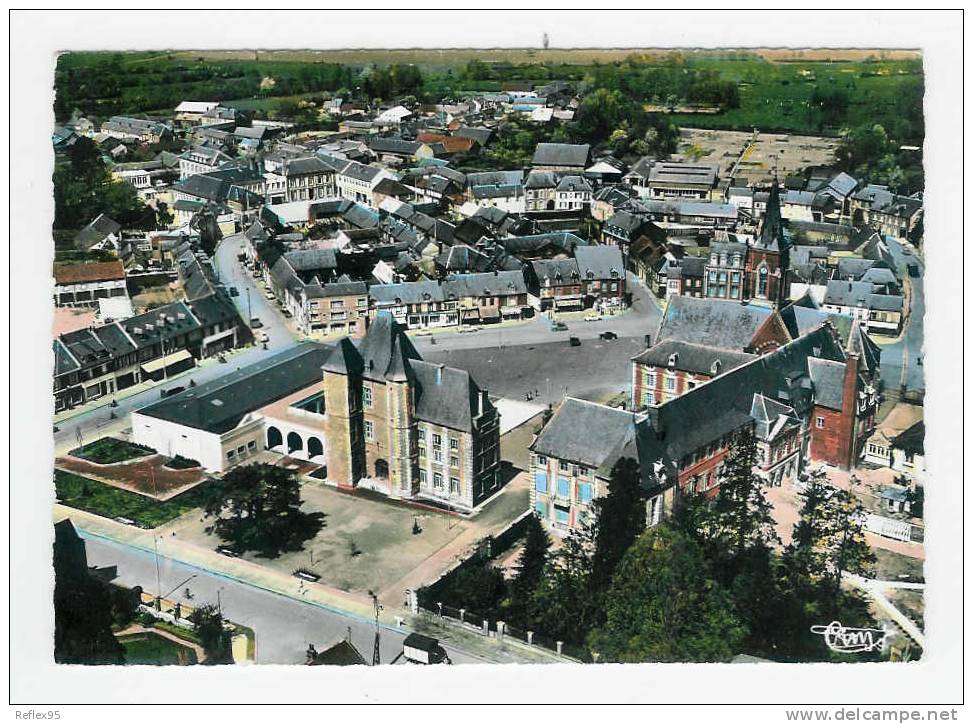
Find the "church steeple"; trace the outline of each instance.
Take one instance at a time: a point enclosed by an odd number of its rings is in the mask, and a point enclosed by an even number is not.
[[[781,215],[779,187],[777,179],[775,178],[769,194],[766,210],[760,228],[758,239],[758,246],[771,251],[784,252],[789,245],[784,235],[783,219]]]

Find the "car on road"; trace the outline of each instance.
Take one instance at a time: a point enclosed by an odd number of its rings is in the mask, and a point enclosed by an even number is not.
[[[258,340],[262,343],[268,343],[270,338],[266,331],[262,331],[257,334]]]
[[[581,339],[575,336],[571,336],[569,339],[569,343],[571,347],[581,346]]]
[[[910,248],[903,245],[901,249],[902,254],[906,256],[912,256],[912,252]]]
[[[907,265],[907,270],[910,277],[916,278],[920,276],[918,264],[913,262],[908,264]]]
[[[253,329],[257,329],[262,327],[263,325],[262,321],[257,317],[253,317],[250,321],[250,327]]]
[[[457,331],[460,333],[473,333],[477,332],[481,330],[481,326],[472,326],[468,327],[462,327]]]
[[[185,390],[185,386],[175,386],[169,389],[161,390],[161,397],[164,398],[172,396],[180,393]]]
[[[238,297],[239,295],[239,291],[237,287],[233,286],[230,286],[228,291],[231,297]]]
[[[618,339],[618,335],[611,331],[606,331],[599,335],[600,339],[607,340],[609,341]]]
[[[235,551],[228,547],[224,546],[220,546],[215,549],[217,553],[229,557],[235,558],[240,557]]]
[[[602,319],[602,315],[592,312],[590,312],[584,315],[583,320],[587,322],[594,321],[598,321]]]
[[[558,321],[552,321],[550,325],[550,330],[554,332],[561,331],[565,331],[569,328],[564,322]]]

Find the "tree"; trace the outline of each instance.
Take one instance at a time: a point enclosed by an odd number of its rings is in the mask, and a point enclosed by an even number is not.
[[[593,626],[597,611],[590,595],[590,576],[594,546],[591,527],[586,527],[572,531],[548,562],[541,581],[532,599],[529,610],[528,625],[552,638],[576,644],[582,644]]]
[[[322,525],[323,517],[322,513],[308,513],[301,511],[300,485],[294,471],[268,464],[250,464],[233,469],[209,486],[210,496],[204,508],[205,515],[214,520],[205,531],[217,535],[239,553],[251,550],[264,557],[277,557],[283,552],[300,550],[304,542],[315,535]]]
[[[771,513],[772,507],[765,495],[762,481],[753,471],[757,456],[756,440],[752,429],[748,428],[737,435],[723,464],[718,493],[713,505],[709,535],[722,554],[731,560],[741,560],[750,548],[766,548],[779,540],[774,529],[774,521]]]
[[[615,574],[606,598],[606,623],[590,636],[590,648],[609,662],[700,662],[725,661],[737,653],[746,633],[745,626],[735,617],[731,598],[713,577],[699,546],[682,533],[662,525],[646,530],[624,556]]]
[[[594,548],[591,563],[590,584],[593,596],[597,596],[608,588],[616,568],[628,549],[645,529],[646,518],[645,499],[641,486],[639,463],[633,459],[625,457],[619,459],[613,467],[609,478],[607,494],[594,500],[592,504]]]
[[[229,638],[225,630],[223,617],[219,609],[215,605],[209,604],[194,609],[189,619],[193,626],[194,631],[200,640],[206,655],[205,664],[225,664],[232,663],[232,654]]]
[[[528,518],[524,545],[516,564],[516,572],[509,584],[509,596],[506,615],[511,621],[525,622],[530,602],[542,579],[551,541],[542,524],[536,516],[532,515]]]

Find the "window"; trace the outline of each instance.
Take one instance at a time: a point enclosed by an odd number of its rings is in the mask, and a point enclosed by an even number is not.
[[[248,449],[252,451],[256,449],[256,441],[252,440],[250,441],[249,441],[247,445]]]
[[[418,450],[419,457],[421,458],[425,458],[426,456],[426,450],[424,447],[420,446]]]
[[[458,457],[454,456],[450,456],[450,466],[454,468],[458,468],[459,466],[459,461]]]
[[[239,455],[243,455],[245,451],[245,446],[242,445],[237,447],[236,452]]]
[[[427,474],[425,470],[420,470],[419,473],[419,480],[421,484],[425,484],[427,481]]]
[[[817,428],[820,429],[824,428],[824,418],[820,416],[818,416],[815,421],[816,425]]]
[[[451,450],[458,450],[459,444],[459,442],[457,438],[450,438],[449,441]]]
[[[547,504],[542,501],[536,501],[534,508],[535,512],[540,518],[544,519],[548,519],[548,511]]]
[[[374,425],[371,420],[364,421],[365,436],[366,440],[370,441],[374,440]]]
[[[372,388],[365,386],[362,389],[362,400],[364,408],[371,408],[373,403],[372,392]]]
[[[421,428],[419,429],[418,430],[418,439],[422,441],[424,441],[426,438],[425,430]]]
[[[443,478],[442,474],[438,473],[434,473],[433,478],[434,482],[434,486],[437,490],[441,490],[443,487]]]
[[[454,477],[450,477],[450,494],[459,494],[459,482],[458,478]]]
[[[569,510],[560,508],[555,508],[555,512],[556,522],[560,524],[567,525],[569,521]]]
[[[559,470],[564,471],[568,471],[570,466],[568,462],[564,460],[560,460],[559,463]]]
[[[443,457],[442,450],[434,448],[433,453],[434,457],[434,461],[438,463],[442,463]]]
[[[235,456],[235,451],[231,449],[227,451],[226,456],[227,460],[232,460]]]
[[[564,498],[568,498],[570,495],[570,484],[567,479],[562,477],[558,477],[557,484],[557,496]]]
[[[577,469],[577,475],[582,476],[583,476],[587,475],[589,471],[587,470],[589,469],[584,466],[578,466]]]
[[[437,447],[441,446],[442,442],[442,438],[441,435],[437,434],[433,434],[433,445]]]
[[[586,503],[591,501],[593,497],[593,485],[590,483],[580,483],[578,487],[578,498],[581,502]]]
[[[541,455],[537,455],[537,456],[536,460],[538,465],[541,465],[546,466],[547,464],[547,459],[545,456]]]
[[[665,381],[666,385],[666,390],[670,392],[674,391],[676,386],[676,381],[675,377],[671,376],[667,376]]]
[[[547,493],[548,489],[547,482],[547,474],[539,471],[535,473],[535,491],[539,493]]]

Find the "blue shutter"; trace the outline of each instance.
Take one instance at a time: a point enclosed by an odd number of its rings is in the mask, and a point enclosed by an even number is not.
[[[536,471],[535,474],[535,488],[536,492],[543,493],[547,493],[547,476],[545,472]]]
[[[556,508],[556,518],[558,523],[562,523],[567,524],[569,520],[569,511]]]
[[[559,476],[557,484],[557,492],[559,496],[565,498],[569,497],[570,493],[570,486],[569,481],[565,478]]]
[[[582,502],[588,502],[592,500],[593,494],[593,488],[592,484],[588,483],[581,483],[579,486],[579,497]]]
[[[535,511],[539,517],[543,519],[547,519],[547,504],[541,501],[537,501],[535,504]]]

